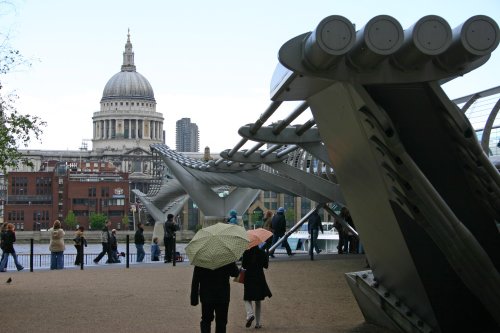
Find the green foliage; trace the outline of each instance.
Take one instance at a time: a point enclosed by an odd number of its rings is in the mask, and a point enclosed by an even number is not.
[[[77,218],[72,210],[70,210],[67,215],[64,222],[68,228],[72,230],[76,229],[78,222]]]
[[[123,227],[125,230],[129,230],[129,223],[130,223],[128,215],[124,215],[122,218],[122,223]]]
[[[263,217],[263,212],[261,209],[257,209],[253,211],[251,216],[252,222],[253,225],[257,228],[262,227],[263,223],[262,219]]]
[[[195,233],[202,229],[203,225],[202,227],[202,224],[197,224],[194,228]]]
[[[39,140],[42,133],[41,127],[47,124],[36,116],[22,114],[17,111],[14,104],[18,97],[15,93],[9,93],[5,94],[1,92],[3,87],[0,79],[0,172],[7,173],[8,168],[16,168],[19,163],[33,167],[32,162],[25,158],[18,150],[21,144],[26,148],[29,142],[34,138]],[[0,77],[5,75],[14,68],[23,65],[30,65],[17,50],[13,50],[5,40],[0,45]]]
[[[107,217],[107,216],[101,213],[90,213],[89,220],[90,226],[92,230],[102,230],[108,218]]]

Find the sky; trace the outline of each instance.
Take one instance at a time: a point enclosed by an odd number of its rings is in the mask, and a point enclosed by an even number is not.
[[[43,0],[11,0],[12,7],[0,1],[0,43],[5,40],[32,62],[30,68],[18,68],[0,79],[3,85],[2,94],[15,91],[20,98],[15,104],[18,111],[24,114],[37,115],[47,122],[40,142],[34,140],[30,142],[28,149],[78,150],[83,141],[92,139],[92,115],[99,110],[103,89],[108,80],[120,70],[128,28],[131,36],[137,71],[147,78],[153,88],[157,105],[156,111],[163,114],[167,145],[175,149],[175,122],[185,116],[198,125],[200,133],[200,152],[207,146],[215,153],[233,147],[242,139],[237,132],[241,126],[255,122],[270,103],[269,89],[271,77],[278,62],[277,53],[282,44],[296,36],[313,30],[322,19],[330,15],[342,15],[361,28],[372,18],[378,15],[390,15],[399,21],[405,30],[425,15],[439,15],[449,23],[452,29],[474,15],[487,15],[500,24],[500,0],[451,1],[447,0],[398,1],[276,0],[237,1],[233,0],[193,0],[179,1],[157,0],[138,1],[126,0],[87,0],[83,1]],[[500,85],[500,47],[493,54],[487,63],[474,71],[447,83],[442,87],[451,100]],[[293,109],[294,103],[288,103],[277,111],[273,119],[283,119]],[[302,123],[311,116],[306,114],[297,122]]]

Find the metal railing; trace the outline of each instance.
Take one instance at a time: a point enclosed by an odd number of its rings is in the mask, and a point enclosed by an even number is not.
[[[30,253],[28,254],[24,253],[16,254],[18,261],[24,268],[29,270],[50,268],[51,259],[52,253],[34,253],[34,240],[30,238]],[[93,261],[100,253],[87,253],[83,252],[83,264],[75,265],[77,253],[69,253],[65,254],[63,259],[65,268],[79,266],[82,270],[85,266],[97,264]],[[137,257],[137,253],[130,253],[129,248],[130,244],[129,235],[126,235],[126,252],[119,252],[118,258],[121,262],[125,262],[126,268],[129,268],[130,262],[136,262]],[[176,251],[176,240],[174,235],[173,257],[175,258],[172,263],[174,267],[177,262],[181,262],[186,260],[186,255]],[[14,260],[10,254],[6,253],[4,254],[9,256],[7,266],[8,271],[17,269]],[[145,253],[142,263],[152,262],[150,253]],[[107,254],[102,257],[100,262],[106,263],[108,257]],[[164,261],[164,252],[159,256],[159,261]],[[113,263],[118,264],[118,261]]]
[[[19,263],[27,270],[29,270],[31,257],[33,260],[33,269],[46,269],[50,268],[51,254],[47,253],[48,254],[17,254]],[[71,253],[69,254],[64,254],[64,268],[73,267],[79,267],[75,265],[76,253]],[[91,265],[96,266],[93,261],[98,255],[98,253],[85,253],[83,257],[84,261],[84,266]],[[7,270],[16,270],[13,258],[9,255]],[[137,255],[136,253],[129,253],[129,261],[135,264]],[[147,253],[146,254],[142,263],[154,262],[151,259],[151,254]],[[100,264],[104,264],[107,259],[107,254],[101,259]],[[122,263],[126,263],[126,257],[119,257]],[[184,254],[180,254],[182,262],[186,259]],[[160,261],[164,259],[162,254]]]

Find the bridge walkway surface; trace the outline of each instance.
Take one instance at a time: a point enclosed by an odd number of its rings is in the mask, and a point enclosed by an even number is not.
[[[1,333],[17,332],[160,332],[183,333],[198,332],[201,313],[200,305],[193,307],[189,301],[190,288],[193,266],[183,261],[174,267],[163,263],[131,264],[129,270],[123,265],[99,265],[86,267],[82,270],[72,267],[57,271],[45,270],[27,271],[0,273],[0,295],[3,311]],[[262,332],[317,332],[384,333],[389,332],[365,322],[361,312],[347,284],[344,273],[363,270],[366,264],[364,255],[349,255],[323,254],[316,256],[314,262],[305,254],[298,254],[292,257],[277,255],[275,259],[271,259],[266,275],[273,297],[262,302]],[[231,299],[227,332],[244,332],[255,331],[245,327],[245,314],[243,300],[243,285],[231,281]],[[5,283],[10,276],[13,281],[9,284]]]

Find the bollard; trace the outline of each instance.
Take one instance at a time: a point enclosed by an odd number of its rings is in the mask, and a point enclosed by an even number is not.
[[[126,268],[129,268],[129,245],[130,239],[129,241],[129,236],[127,233],[126,238]]]
[[[81,247],[82,255],[80,265],[80,270],[84,270],[84,263],[85,253],[84,249],[86,244],[87,244],[85,239],[83,238],[83,234],[82,236]]]
[[[176,252],[176,234],[174,231],[173,236],[173,256],[172,254],[173,260],[172,260],[173,262],[173,266],[176,266],[176,259],[177,261]]]
[[[313,261],[314,259],[314,240],[313,231],[311,228],[310,239],[310,245],[309,249],[310,255],[310,260]]]
[[[34,241],[32,237],[30,240],[30,264],[29,262],[30,266],[30,272],[33,272],[33,259],[34,245]]]

